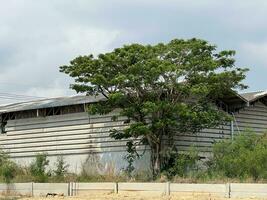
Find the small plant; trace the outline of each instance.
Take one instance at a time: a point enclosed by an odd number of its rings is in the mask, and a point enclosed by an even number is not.
[[[127,162],[127,164],[126,168],[123,169],[128,177],[131,178],[132,178],[134,170],[135,170],[134,163],[134,161],[138,159],[139,158],[139,154],[138,154],[136,149],[136,145],[134,145],[132,141],[128,141],[126,144],[127,148],[127,153],[124,158]]]
[[[1,173],[4,179],[5,183],[10,183],[15,177],[17,169],[16,171],[16,169],[17,167],[15,163],[11,161],[8,161],[2,165],[1,168]]]
[[[31,175],[35,178],[35,181],[42,182],[46,182],[49,176],[49,173],[47,173],[47,169],[46,169],[49,164],[49,160],[47,158],[47,154],[43,153],[41,154],[37,154],[35,158],[34,162],[31,163],[30,168]]]
[[[66,174],[68,170],[69,164],[66,164],[66,163],[63,156],[58,156],[57,159],[56,164],[55,162],[56,169],[53,171],[56,177],[61,178],[59,177],[63,178]]]
[[[1,150],[0,151],[0,175],[3,179],[5,183],[10,183],[15,177],[17,170],[17,165],[12,161],[10,159],[8,155],[8,154]]]
[[[0,166],[2,166],[9,158],[7,154],[7,153],[0,149]]]

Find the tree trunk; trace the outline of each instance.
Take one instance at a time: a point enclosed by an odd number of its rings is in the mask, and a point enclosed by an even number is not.
[[[155,178],[160,174],[161,166],[161,155],[160,157],[161,144],[155,144],[154,148],[152,149],[151,150],[151,160],[152,166],[153,178]]]

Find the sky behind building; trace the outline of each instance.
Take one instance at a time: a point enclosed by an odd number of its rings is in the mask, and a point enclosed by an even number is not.
[[[64,65],[74,58],[79,55],[97,54],[107,52],[124,44],[136,43],[153,44],[160,42],[167,42],[175,38],[182,38],[186,39],[194,37],[207,40],[211,43],[217,45],[219,50],[224,49],[231,49],[236,50],[236,65],[242,67],[249,67],[250,71],[247,75],[246,84],[250,86],[249,91],[262,90],[267,89],[266,81],[267,77],[267,1],[261,0],[197,0],[136,0],[132,1],[128,0],[39,0],[0,0],[0,93],[0,103],[10,102],[12,100],[1,99],[1,93],[11,93],[15,94],[45,97],[53,97],[75,94],[69,88],[71,80],[68,76],[59,72],[59,66]]]

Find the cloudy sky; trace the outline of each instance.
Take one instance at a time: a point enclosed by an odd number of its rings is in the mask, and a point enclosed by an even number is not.
[[[237,51],[236,60],[237,65],[251,68],[245,83],[250,86],[249,91],[260,90],[267,90],[267,0],[150,0],[37,0],[0,0],[0,103],[11,101],[4,98],[6,93],[45,97],[53,97],[75,94],[69,88],[70,78],[58,71],[58,67],[67,63],[78,55],[96,54],[109,51],[126,43],[151,43],[166,42],[174,38],[190,38],[195,37],[205,39],[217,45],[219,49],[232,49]]]

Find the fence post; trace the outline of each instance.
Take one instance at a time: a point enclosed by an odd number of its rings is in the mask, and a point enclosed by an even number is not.
[[[69,182],[68,185],[68,196],[71,196],[71,182]]]
[[[166,191],[165,192],[168,197],[170,194],[170,182],[166,182]]]
[[[72,196],[76,196],[76,189],[75,182],[72,182],[72,187],[71,185],[72,190],[71,194],[72,192]]]
[[[72,181],[71,184],[71,196],[74,196],[74,185]]]
[[[117,194],[118,192],[118,182],[115,182],[114,185],[114,193]]]
[[[232,184],[230,182],[229,185],[229,198],[233,197],[232,196],[232,191],[230,190],[232,190],[231,186],[232,188]]]
[[[33,198],[34,194],[34,182],[31,182],[31,195]]]
[[[225,197],[227,198],[231,198],[231,184],[229,183],[224,184],[226,185],[226,192]]]
[[[74,182],[74,186],[75,190],[74,188],[75,193],[74,196],[77,196],[78,192],[78,189],[77,182]]]
[[[73,182],[70,182],[69,185],[69,192],[70,196],[74,196],[74,187]]]

